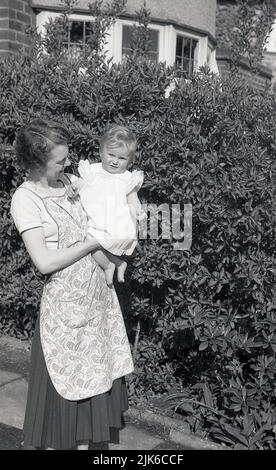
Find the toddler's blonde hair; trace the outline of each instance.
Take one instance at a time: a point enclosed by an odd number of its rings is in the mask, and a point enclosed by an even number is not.
[[[100,146],[99,150],[101,155],[104,147],[107,146],[112,148],[119,147],[127,147],[129,157],[132,159],[134,158],[137,146],[137,140],[133,132],[125,126],[115,124],[108,127],[100,139]]]

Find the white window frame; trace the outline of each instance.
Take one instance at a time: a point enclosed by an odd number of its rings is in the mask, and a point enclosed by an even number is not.
[[[36,25],[39,33],[43,35],[45,34],[45,25],[49,19],[53,19],[61,16],[61,13],[57,12],[41,11],[36,17]],[[107,53],[107,61],[111,56],[112,40],[113,28],[113,24],[110,29],[106,34],[106,43],[103,50]],[[71,14],[67,16],[70,21],[74,21],[93,22],[94,18],[92,15],[78,14]]]
[[[216,59],[216,50],[209,42],[208,47],[209,50],[210,48],[209,61],[208,60],[208,53],[207,51],[207,56],[206,63],[212,72],[216,73],[217,75],[219,72],[219,71]]]
[[[83,15],[70,14],[72,15],[68,15],[68,18],[71,23],[71,21],[84,22],[93,22],[93,17],[90,16],[86,16],[86,17]]]
[[[36,25],[39,33],[44,34],[45,32],[45,25],[49,19],[53,19],[61,16],[61,13],[57,12],[41,11],[36,17]],[[92,15],[76,14],[71,14],[67,16],[70,21],[72,21],[93,22],[94,18]]]
[[[195,63],[194,71],[205,64],[206,64],[207,59],[208,37],[204,37],[187,32],[174,27],[173,29],[173,33],[171,37],[171,46],[173,50],[173,62],[168,65],[174,65],[176,58],[176,48],[177,36],[181,36],[186,38],[190,38],[195,40],[199,43],[195,51],[195,55],[194,59]]]
[[[150,23],[149,28],[159,32],[159,41],[158,62],[164,62],[169,66],[174,66],[176,53],[176,41],[177,35],[181,35],[185,37],[194,39],[198,41],[197,54],[195,58],[196,64],[196,68],[203,66],[207,63],[208,42],[208,36],[202,36],[188,32],[178,28],[174,25],[163,25],[154,23]],[[128,26],[139,25],[138,21],[130,19],[122,19],[118,18],[111,26],[106,36],[106,43],[104,49],[107,60],[112,60],[112,62],[119,63],[122,59],[122,48],[123,26],[124,25]],[[39,32],[43,35],[45,32],[45,23],[51,18],[55,18],[61,15],[59,12],[52,12],[44,10],[38,13],[36,17],[36,24]],[[87,14],[69,14],[69,19],[73,21],[93,21],[94,17]],[[211,69],[215,69],[215,50],[212,62],[213,66]]]
[[[53,19],[59,17],[60,15],[61,14],[57,12],[41,11],[36,16],[36,25],[38,32],[39,33],[43,36],[45,33],[45,25],[48,21],[49,19]]]
[[[123,26],[139,26],[139,22],[134,20],[117,19],[113,27],[113,31],[112,35],[115,40],[113,40],[111,45],[112,51],[113,60],[116,64],[122,61],[122,53],[123,31]],[[148,27],[153,30],[159,31],[158,52],[158,62],[163,61],[161,52],[162,50],[162,45],[164,41],[164,34],[163,27],[156,24],[150,23]]]
[[[273,24],[273,26],[269,36],[268,35],[267,41],[265,47],[265,52],[274,53],[276,53],[276,19]]]

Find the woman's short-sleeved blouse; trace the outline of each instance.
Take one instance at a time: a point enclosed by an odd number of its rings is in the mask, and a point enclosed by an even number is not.
[[[15,224],[20,234],[27,230],[34,228],[41,227],[43,228],[44,235],[47,248],[52,249],[56,249],[58,246],[58,229],[56,223],[48,213],[43,202],[43,197],[39,197],[39,192],[32,191],[24,186],[24,184],[17,188],[12,198],[11,205],[11,214]],[[71,180],[76,178],[69,175]]]

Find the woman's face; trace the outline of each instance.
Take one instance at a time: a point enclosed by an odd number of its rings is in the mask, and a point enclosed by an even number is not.
[[[57,145],[51,150],[45,169],[45,176],[48,181],[56,181],[62,177],[64,173],[64,168],[70,165],[70,161],[68,157],[68,145]]]

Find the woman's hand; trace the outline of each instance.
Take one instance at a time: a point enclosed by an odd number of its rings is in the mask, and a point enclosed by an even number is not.
[[[46,245],[44,234],[42,227],[38,227],[22,232],[22,238],[27,250],[34,264],[42,274],[50,274],[56,271],[66,268],[90,253],[91,252],[101,248],[101,245],[92,237],[79,244],[67,248],[55,249],[49,250]]]
[[[102,249],[102,246],[92,237],[87,237],[84,242],[84,243],[87,247],[89,253],[90,252],[100,249]]]

